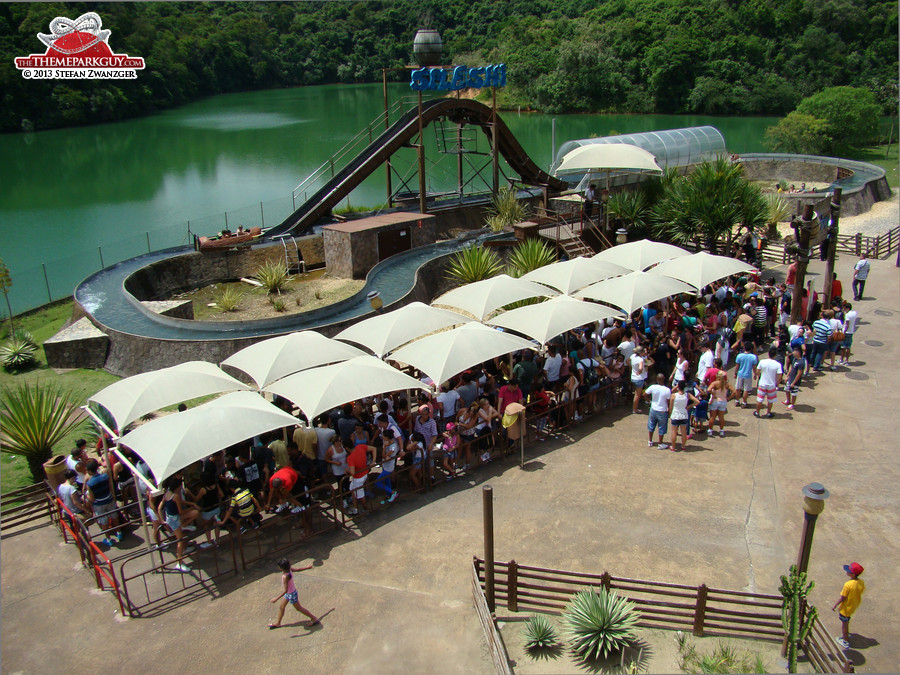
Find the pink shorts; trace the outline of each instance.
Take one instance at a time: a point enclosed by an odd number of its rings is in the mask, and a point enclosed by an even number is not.
[[[758,387],[757,397],[757,401],[761,403],[768,401],[775,401],[777,398],[777,391],[775,387],[768,388]]]

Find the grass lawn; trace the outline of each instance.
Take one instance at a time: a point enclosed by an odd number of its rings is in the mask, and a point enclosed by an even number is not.
[[[889,186],[893,189],[900,188],[900,164],[897,163],[900,156],[898,153],[898,143],[894,142],[890,146],[884,145],[869,146],[861,148],[854,152],[850,158],[874,164],[884,169]]]
[[[105,371],[83,369],[58,372],[47,366],[44,352],[42,346],[37,350],[38,366],[20,374],[12,374],[0,369],[0,390],[16,387],[20,383],[26,381],[30,383],[57,382],[76,392],[81,400],[85,400],[90,396],[118,379]],[[72,300],[46,306],[15,319],[15,326],[30,332],[39,344],[59,331],[71,316],[73,308]],[[32,481],[25,459],[3,452],[0,458],[0,493],[4,493],[29,485]],[[63,454],[70,451],[78,437],[86,435],[87,429],[82,427],[65,438],[54,450],[54,454]],[[0,329],[0,340],[5,339],[10,328],[7,320]]]

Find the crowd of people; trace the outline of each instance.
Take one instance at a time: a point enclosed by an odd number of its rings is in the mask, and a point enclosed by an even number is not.
[[[491,360],[463,372],[409,402],[403,391],[351,402],[310,420],[287,400],[276,398],[276,404],[299,417],[297,426],[252,439],[215,454],[167,478],[155,494],[115,455],[91,457],[81,440],[69,457],[65,483],[59,487],[59,497],[74,517],[100,525],[103,545],[114,546],[127,532],[127,518],[135,519],[136,490],[142,490],[157,541],[161,531],[178,539],[177,558],[184,558],[184,535],[200,527],[205,537],[200,548],[216,546],[222,527],[259,528],[264,513],[299,516],[318,500],[336,493],[338,506],[350,518],[396,502],[401,490],[417,491],[429,484],[450,481],[508,449],[520,435],[518,418],[525,410],[539,442],[555,430],[579,423],[585,416],[627,398],[638,415],[648,403],[648,446],[679,451],[696,436],[725,436],[729,402],[739,408],[754,407],[753,416],[771,419],[781,390],[785,407],[792,411],[811,373],[849,364],[858,313],[836,293],[830,307],[823,307],[810,285],[802,294],[802,320],[791,323],[792,285],[749,275],[724,279],[693,295],[678,295],[652,303],[630,316],[583,326],[558,336],[538,352],[527,350]],[[864,255],[855,271],[854,292],[861,292],[869,264]],[[125,457],[146,477],[153,479],[147,464],[125,447]],[[727,370],[735,365],[733,381]]]

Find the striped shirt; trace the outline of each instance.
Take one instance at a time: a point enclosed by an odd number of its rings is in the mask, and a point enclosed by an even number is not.
[[[768,321],[768,314],[766,306],[763,304],[761,304],[756,307],[756,310],[753,322],[754,326],[766,326]]]
[[[230,503],[230,508],[237,509],[239,517],[248,517],[254,513],[255,509],[251,493],[246,489],[241,489],[234,493]]]
[[[812,327],[814,331],[814,342],[819,343],[824,343],[828,341],[833,332],[832,326],[828,320],[822,319],[820,318],[813,323]]]

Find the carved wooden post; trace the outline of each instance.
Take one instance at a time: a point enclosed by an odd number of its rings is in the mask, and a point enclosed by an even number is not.
[[[704,633],[704,626],[707,598],[708,592],[708,588],[705,584],[701,584],[698,588],[693,628],[693,634],[698,637],[702,637]]]
[[[830,207],[831,213],[831,217],[829,225],[829,231],[827,240],[826,265],[824,284],[824,293],[825,299],[823,305],[824,308],[831,308],[834,266],[835,262],[839,220],[841,205],[841,201],[842,189],[838,187],[834,191]]]
[[[518,567],[515,560],[511,560],[508,565],[508,596],[507,605],[509,610],[513,612],[518,612],[517,591],[517,581]]]
[[[799,323],[802,309],[802,296],[810,253],[809,249],[810,237],[810,229],[814,214],[812,204],[806,204],[800,222],[792,221],[798,245],[797,260],[797,266],[791,304],[791,324]],[[808,308],[812,306],[811,296],[808,300]]]

